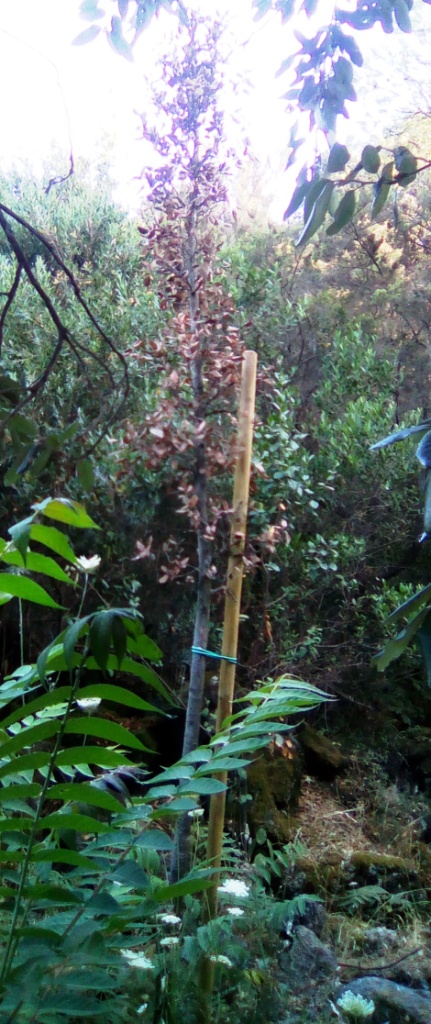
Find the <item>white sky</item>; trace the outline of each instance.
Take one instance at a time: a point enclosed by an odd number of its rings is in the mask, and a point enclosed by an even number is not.
[[[165,13],[144,32],[136,49],[135,63],[131,64],[114,53],[102,36],[86,46],[72,47],[72,39],[89,24],[78,17],[79,0],[21,0],[16,4],[0,0],[0,84],[2,99],[0,114],[1,164],[6,165],[25,158],[36,166],[51,153],[53,144],[67,153],[69,149],[69,122],[74,156],[100,157],[102,141],[113,146],[110,152],[114,175],[124,197],[130,196],[129,182],[142,168],[145,158],[143,146],[138,140],[139,126],[133,110],[143,110],[143,73],[151,76],[155,55],[169,48],[169,39],[176,30],[176,19]],[[290,183],[280,175],[289,129],[283,101],[278,98],[288,88],[288,79],[273,77],[282,60],[293,48],[290,23],[282,29],[279,16],[273,15],[261,22],[253,22],[250,0],[194,0],[195,6],[205,13],[214,11],[215,6],[227,12],[232,46],[229,62],[234,76],[247,71],[254,87],[247,94],[236,95],[235,102],[242,131],[250,138],[253,150],[262,162],[268,161],[274,190],[280,193],[277,213],[285,208]],[[383,120],[409,107],[408,97],[402,87],[400,73],[394,83],[393,64],[412,62],[418,49],[424,48],[424,64],[428,47],[423,32],[407,36],[384,36],[380,27],[372,33],[365,32],[358,35],[360,48],[373,51],[377,95],[386,76],[387,82]],[[366,141],[377,141],[381,126],[372,93],[366,103],[352,105],[352,126],[359,135],[358,149]]]

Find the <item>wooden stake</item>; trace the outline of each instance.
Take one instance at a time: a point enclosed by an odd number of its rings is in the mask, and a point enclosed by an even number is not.
[[[220,731],[226,718],[231,715],[235,682],[235,663],[223,659],[223,657],[236,659],[237,655],[243,573],[243,559],[246,532],[254,418],[257,357],[253,351],[245,351],[242,371],[237,440],[238,451],[235,471],[232,521],[230,539],[230,550],[227,573],[221,665],[218,694],[216,730]],[[207,858],[212,867],[217,869],[214,879],[214,884],[206,893],[207,900],[206,921],[212,920],[217,914],[217,888],[219,880],[225,813],[226,791],[211,796],[207,849]],[[201,965],[200,978],[200,989],[202,1001],[200,1024],[209,1021],[209,998],[213,987],[214,965],[208,957],[204,957]],[[216,777],[227,784],[227,772],[217,773]]]

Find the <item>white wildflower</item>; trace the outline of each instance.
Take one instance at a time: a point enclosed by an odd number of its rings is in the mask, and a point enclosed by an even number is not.
[[[77,557],[76,562],[77,568],[87,574],[96,572],[100,565],[101,561],[100,556],[95,555],[90,557],[83,556]]]
[[[221,955],[211,955],[209,959],[212,963],[220,964],[227,967],[233,967],[232,962],[227,956]]]
[[[173,946],[179,944],[180,940],[180,938],[176,936],[169,936],[160,940],[160,945],[168,947]]]
[[[165,913],[163,914],[157,915],[158,920],[162,923],[168,925],[176,925],[181,924],[181,918],[173,913]]]
[[[188,816],[193,819],[197,819],[203,816],[204,812],[204,808],[196,808],[186,813]]]
[[[79,709],[89,715],[90,715],[98,709],[101,702],[101,698],[93,697],[89,698],[81,697],[76,700],[76,704]]]
[[[226,907],[226,912],[232,916],[234,916],[238,917],[243,915],[245,911],[241,908],[236,906]]]
[[[365,999],[361,994],[354,994],[351,990],[347,990],[337,1001],[337,1005],[349,1016],[355,1021],[363,1020],[372,1015],[375,1009],[374,1001]]]
[[[249,888],[243,880],[235,879],[225,879],[222,885],[218,887],[218,892],[222,895],[229,895],[230,897],[245,898],[249,895]]]
[[[126,959],[130,966],[147,970],[154,970],[154,965],[150,959],[145,956],[142,952],[138,952],[128,949],[124,949],[120,951],[122,956]]]

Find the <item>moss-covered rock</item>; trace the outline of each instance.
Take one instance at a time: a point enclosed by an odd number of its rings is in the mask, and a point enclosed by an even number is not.
[[[260,757],[250,765],[247,771],[248,788],[251,799],[249,804],[247,817],[251,835],[255,836],[258,829],[263,827],[272,843],[283,845],[290,840],[292,829],[291,818],[298,805],[301,777],[303,766],[301,753],[295,740],[285,735],[276,735]]]

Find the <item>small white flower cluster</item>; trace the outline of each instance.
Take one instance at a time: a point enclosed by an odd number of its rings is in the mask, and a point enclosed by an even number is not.
[[[83,556],[77,557],[76,562],[77,568],[86,574],[95,573],[99,567],[101,562],[101,557],[96,555],[89,557]]]
[[[126,959],[130,966],[146,970],[155,970],[154,965],[150,959],[145,956],[142,952],[138,952],[128,949],[124,949],[120,951],[122,956]]]
[[[211,962],[224,966],[228,967],[232,967],[232,962],[227,956],[220,954],[218,955],[211,955],[209,958]]]
[[[181,918],[176,915],[172,913],[165,913],[157,915],[157,919],[163,924],[170,925],[177,925],[181,924]]]
[[[88,698],[82,697],[76,699],[76,704],[80,711],[84,712],[90,715],[97,710],[101,702],[101,698],[93,697]]]
[[[225,879],[222,885],[218,886],[218,891],[222,896],[225,895],[230,897],[243,898],[247,898],[249,894],[250,888],[241,879]]]
[[[372,1015],[375,1009],[374,1001],[365,999],[361,994],[354,994],[351,990],[347,990],[337,1001],[337,1006],[350,1017],[355,1021],[364,1020]]]

